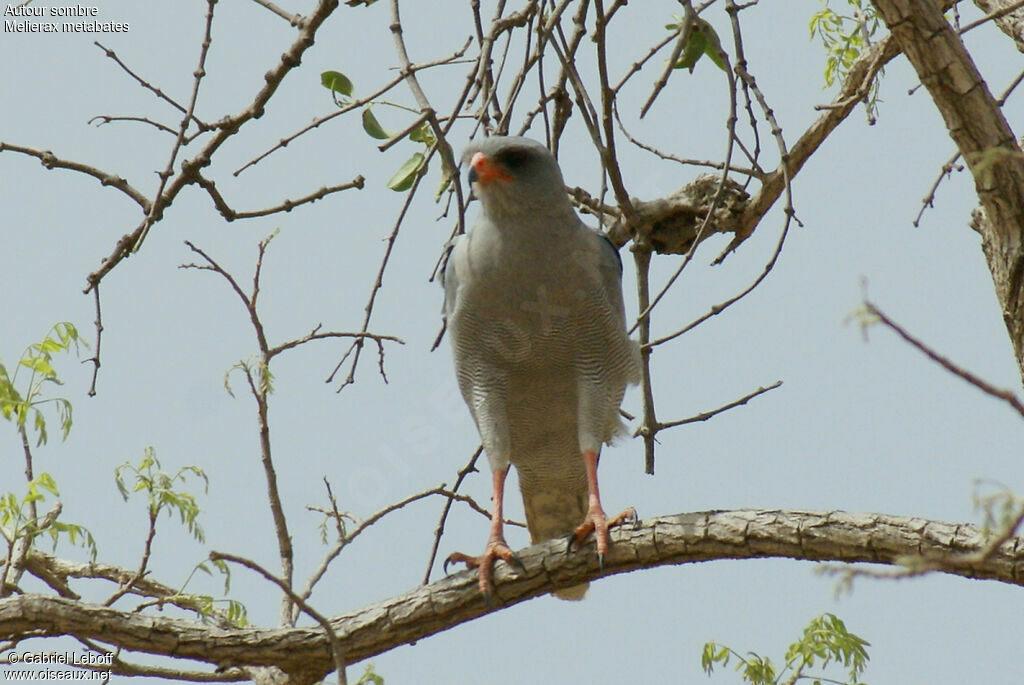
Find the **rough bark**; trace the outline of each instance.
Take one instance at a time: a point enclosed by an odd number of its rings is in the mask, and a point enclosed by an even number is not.
[[[974,4],[988,15],[994,16],[994,23],[1005,33],[1013,39],[1019,51],[1024,52],[1024,6],[1012,10],[1008,9],[1018,4],[1020,0],[974,0]]]
[[[985,534],[975,526],[877,514],[763,510],[740,510],[690,513],[656,518],[613,531],[613,542],[601,573],[591,546],[573,555],[564,555],[564,542],[554,541],[520,551],[526,572],[499,563],[495,570],[495,611],[556,589],[615,574],[662,565],[729,559],[784,557],[813,561],[895,563],[917,558],[916,566],[972,578],[992,579],[1024,586],[1024,538],[1012,537],[989,551]],[[22,595],[0,600],[0,639],[71,635],[133,650],[209,663],[221,669],[238,666],[253,672],[254,667],[275,667],[287,674],[290,683],[310,682],[332,671],[333,663],[328,639],[320,628],[236,629],[106,607],[56,596]],[[446,630],[490,611],[478,594],[475,572],[463,572],[331,620],[350,664]]]
[[[983,212],[971,223],[981,234],[983,248],[1021,375],[1024,381],[1024,157],[1014,134],[958,35],[945,19],[938,4],[916,0],[872,0],[938,108],[954,141],[961,152],[973,176]]]

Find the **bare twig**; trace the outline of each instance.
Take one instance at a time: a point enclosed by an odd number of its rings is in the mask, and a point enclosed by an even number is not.
[[[147,205],[147,216],[133,231],[118,240],[113,250],[97,269],[87,276],[86,293],[97,285],[103,277],[129,256],[151,224],[161,219],[164,208],[173,201],[185,186],[196,182],[196,173],[209,164],[212,157],[225,141],[251,120],[262,115],[266,104],[274,94],[286,75],[301,63],[302,54],[313,44],[316,31],[338,6],[338,0],[318,0],[313,13],[303,21],[295,40],[283,54],[277,64],[266,73],[263,87],[257,92],[252,101],[239,113],[221,119],[207,142],[195,156],[181,162],[181,171],[171,180],[161,185],[162,191],[156,195],[151,207]],[[197,75],[193,83],[193,96],[197,93],[202,69],[197,69]],[[201,68],[204,63],[207,47],[201,49]],[[203,45],[209,40],[207,34]]]
[[[108,48],[97,41],[94,41],[94,45],[104,51],[106,57],[110,58],[117,64],[142,87],[152,92],[160,99],[166,102],[183,114],[188,114],[188,110],[157,87],[153,85],[130,69],[114,51]],[[190,114],[191,121],[195,123],[199,129],[205,131],[214,128]]]
[[[648,344],[650,340],[650,316],[644,316],[638,319],[639,337],[642,365],[642,407],[643,417],[636,434],[643,438],[645,457],[645,473],[653,475],[655,464],[655,445],[658,423],[656,416],[650,358],[653,350]],[[631,247],[636,265],[638,304],[641,311],[649,311],[651,305],[649,282],[651,255],[651,248],[643,241],[638,241]]]
[[[217,272],[225,279],[246,308],[259,348],[259,363],[254,375],[253,369],[246,364],[241,367],[257,406],[262,462],[266,478],[271,509],[281,558],[283,578],[291,584],[294,565],[291,542],[277,486],[276,472],[273,464],[269,434],[269,389],[266,379],[272,359],[281,353],[312,341],[333,338],[354,338],[360,346],[368,338],[376,343],[383,364],[383,342],[388,341],[402,343],[397,337],[370,333],[364,330],[356,333],[321,331],[319,324],[304,336],[270,347],[257,307],[263,261],[271,236],[260,242],[250,293],[245,293],[236,279],[203,250],[186,240],[187,247],[203,258],[205,264],[183,266]],[[287,624],[295,620],[294,606],[286,595],[282,600],[282,621]],[[314,584],[326,569],[335,553],[325,560],[302,596],[307,599]]]
[[[593,102],[577,69],[574,58],[574,51],[578,46],[586,32],[583,24],[587,3],[580,3],[580,9],[574,17],[576,28],[571,38],[566,38],[560,24],[555,26],[558,40],[552,40],[550,44],[562,64],[562,71],[567,82],[571,84],[576,96],[576,101],[580,115],[590,136],[595,149],[603,161],[604,155],[599,123],[600,119]]]
[[[311,341],[339,338],[371,339],[377,344],[379,351],[383,352],[383,342],[387,341],[405,345],[404,340],[395,336],[365,332],[347,332],[327,331],[321,332],[319,323],[312,331],[301,338],[285,342],[273,347],[268,350],[268,358],[272,358],[282,352]]]
[[[759,388],[738,399],[712,410],[695,415],[684,419],[657,424],[658,430],[670,428],[693,423],[706,421],[715,416],[729,410],[746,404],[753,398],[782,386],[783,382],[779,380],[768,386]]]
[[[452,149],[446,138],[448,128],[443,128],[425,93],[419,83],[405,44],[399,9],[398,0],[391,0],[390,5],[391,22],[390,27],[403,79],[415,98],[421,114],[425,115],[435,138],[406,196],[401,209],[394,223],[366,305],[361,332],[367,332],[377,297],[382,287],[384,275],[402,224],[428,167],[429,161],[436,152],[440,155],[442,162],[442,174],[455,180],[456,191],[459,195],[461,204],[461,190],[458,186],[458,166]],[[337,393],[355,382],[355,375],[365,340],[361,338],[355,340],[343,355],[325,381],[331,383],[343,365],[351,358],[348,374],[337,389]],[[382,350],[378,346],[378,370],[386,383],[387,377],[384,369]],[[456,118],[454,113],[447,123],[450,128]],[[461,211],[459,229],[462,227]]]
[[[869,91],[871,82],[880,69],[899,53],[898,46],[890,35],[864,51],[854,62],[833,101],[838,107],[826,111],[806,130],[782,158],[778,167],[763,178],[761,187],[754,195],[742,219],[742,229],[726,251],[733,249],[752,233],[753,229],[788,187],[788,181],[795,177],[806,162],[822,143],[849,114]]]
[[[398,132],[393,135],[378,146],[379,151],[384,152],[402,140],[415,129],[425,122],[429,120],[431,112],[427,111],[421,113],[409,124]]]
[[[308,599],[314,587],[322,578],[331,562],[357,537],[384,517],[420,500],[434,496],[442,496],[448,499],[446,506],[450,506],[453,501],[458,501],[466,504],[474,511],[489,519],[490,513],[471,497],[448,489],[442,483],[441,485],[404,498],[383,508],[364,520],[358,522],[352,531],[339,536],[310,578],[300,595],[303,599]],[[526,528],[524,523],[509,519],[502,519],[505,524]],[[314,509],[332,517],[341,515],[335,508],[332,510]]]
[[[623,75],[613,89],[617,96],[620,91],[628,81],[642,69],[646,63],[667,45],[677,39],[679,33],[679,29],[669,34],[664,38],[649,49],[647,54],[632,64],[630,68]]]
[[[162,132],[169,133],[176,136],[176,131],[168,126],[152,120],[147,117],[133,116],[123,116],[97,115],[88,120],[87,124],[92,124],[95,120],[100,120],[97,127],[113,122],[126,121],[132,121],[147,124]]]
[[[234,210],[230,207],[216,188],[215,183],[197,173],[197,183],[207,191],[221,215],[228,221],[266,216],[274,213],[289,212],[301,205],[315,202],[329,195],[354,188],[360,189],[364,187],[365,179],[362,175],[358,175],[351,181],[343,184],[332,186],[325,186],[314,192],[295,200],[286,200],[278,205],[264,209],[240,212]]]
[[[339,685],[347,685],[346,665],[343,647],[329,619],[321,614],[309,605],[298,595],[292,590],[290,582],[274,575],[252,560],[240,556],[214,551],[210,551],[209,558],[213,561],[229,561],[236,563],[252,570],[279,587],[292,603],[299,607],[322,627],[330,642]]]
[[[786,220],[784,224],[778,240],[772,253],[759,275],[746,288],[725,300],[710,307],[708,311],[682,328],[674,332],[651,341],[648,346],[654,347],[668,342],[692,330],[706,321],[719,314],[748,295],[761,284],[772,270],[780,255],[790,227],[790,221]]]
[[[268,379],[269,373],[269,347],[257,307],[263,258],[270,238],[263,239],[259,244],[251,294],[245,294],[234,277],[219,265],[213,258],[187,240],[186,245],[206,261],[206,266],[186,265],[182,268],[197,268],[214,271],[223,277],[242,301],[246,309],[255,334],[260,352],[260,359],[257,370],[258,380],[254,379],[252,370],[247,364],[241,367],[257,407],[257,413],[261,463],[263,467],[282,569],[282,576],[290,587],[293,580],[294,552],[281,501],[273,460],[269,429],[269,411],[268,396],[270,391]],[[282,596],[281,613],[282,623],[288,625],[293,618],[291,597],[286,593]]]
[[[425,160],[412,186],[407,193],[403,205],[387,239],[385,249],[367,303],[364,308],[364,315],[360,333],[364,333],[368,331],[377,295],[383,286],[384,275],[404,218],[410,206],[428,163]],[[340,369],[351,356],[351,362],[348,374],[336,392],[340,392],[345,388],[355,382],[355,375],[365,341],[365,337],[358,337],[352,342],[325,381],[331,383]],[[383,348],[378,340],[378,369],[386,384],[387,378],[383,364]]]
[[[676,39],[676,43],[664,69],[653,87],[652,91],[640,109],[640,117],[643,118],[657,97],[667,84],[670,76],[684,49],[687,42],[691,37],[693,27],[696,19],[696,15],[689,0],[683,0],[682,3],[685,9],[683,21],[678,26],[676,32],[672,35]],[[648,54],[648,58],[654,53]]]
[[[300,14],[290,14],[268,0],[253,0],[253,1],[269,10],[273,13],[289,22],[293,26],[300,26],[304,20]]]
[[[1007,100],[1012,93],[1024,80],[1024,71],[1021,71],[1011,82],[997,100],[997,102],[1000,107],[1004,106]]]
[[[291,142],[308,132],[335,118],[371,103],[404,81],[406,75],[400,74],[372,93],[364,97],[349,102],[339,109],[328,114],[316,118],[308,125],[289,135],[284,137],[276,144],[247,162],[231,173],[236,177],[250,167],[254,166],[275,152],[285,147]],[[441,65],[456,63],[465,53],[472,39],[468,39],[466,43],[458,50],[447,57],[417,64],[411,64],[408,70],[414,73],[421,70]]]
[[[636,138],[626,128],[620,117],[616,106],[615,113],[619,129],[630,142],[640,148],[666,161],[673,161],[683,165],[704,167],[738,173],[747,177],[759,179],[763,178],[765,172],[759,167],[743,167],[716,161],[687,158],[659,149]]]
[[[1024,418],[1024,403],[1010,390],[997,388],[980,377],[958,365],[935,351],[917,338],[912,335],[878,308],[875,304],[869,301],[864,301],[861,323],[862,329],[866,331],[866,327],[873,323],[877,322],[882,324],[894,332],[901,338],[933,361],[937,363],[945,369],[983,392],[1008,404],[1019,414]]]
[[[932,185],[927,195],[922,201],[922,205],[917,215],[912,223],[917,228],[926,210],[934,207],[934,203],[937,191],[942,181],[946,178],[951,176],[953,171],[962,171],[965,166],[955,164],[961,158],[961,153],[957,152],[952,156],[942,165],[941,170]]]
[[[87,395],[93,398],[96,394],[96,386],[98,377],[98,373],[101,365],[101,352],[102,336],[104,329],[102,321],[101,303],[99,287],[98,285],[94,289],[93,296],[95,307],[95,313],[94,326],[96,331],[95,350],[91,358],[87,359],[84,363],[93,363],[93,371],[89,389]]]
[[[59,515],[62,509],[61,501],[57,500],[41,522],[38,517],[36,498],[29,498],[27,505],[28,513],[26,522],[20,530],[20,536],[14,531],[8,539],[8,551],[0,576],[0,598],[6,597],[17,589],[26,567],[26,561],[37,535],[51,525]],[[33,457],[27,431],[24,423],[19,423],[17,429],[21,439],[24,458],[24,473],[26,484],[31,483],[34,479]]]
[[[0,152],[7,151],[16,152],[39,158],[44,167],[48,169],[61,168],[79,172],[96,178],[102,185],[116,188],[136,202],[147,214],[151,206],[150,201],[123,178],[88,165],[59,158],[51,152],[0,142]]]
[[[425,114],[436,139],[434,148],[441,156],[443,168],[452,173],[457,169],[458,164],[451,146],[448,142],[446,136],[448,128],[442,128],[439,120],[434,109],[430,103],[416,76],[417,70],[409,57],[404,39],[398,4],[398,0],[391,0],[390,4],[391,18],[390,28],[400,66],[400,72],[407,86],[413,94],[421,113]],[[454,114],[452,119],[448,121],[449,128],[454,122]]]
[[[727,135],[725,156],[719,181],[714,195],[690,246],[680,265],[654,298],[641,308],[636,322],[630,331],[635,330],[640,323],[650,317],[651,312],[672,287],[692,259],[699,244],[705,235],[716,208],[722,198],[728,179],[728,170],[733,157],[734,143],[738,141],[736,133],[737,112],[736,80],[729,65],[729,57],[720,48],[718,57],[728,66],[725,70],[730,98],[729,116],[726,123],[728,135]],[[732,12],[738,58],[742,60],[741,40],[739,34],[738,22]],[[649,439],[645,437],[645,443],[653,450],[653,433]],[[653,453],[648,465],[653,474]],[[644,343],[642,349],[646,349],[648,344]],[[727,2],[727,9],[733,6]]]
[[[179,152],[185,141],[187,132],[192,122],[201,83],[206,73],[205,68],[206,59],[211,43],[212,25],[216,0],[207,0],[207,9],[204,34],[200,47],[198,64],[193,74],[193,82],[190,97],[178,129],[177,137],[170,153],[165,169],[158,174],[160,181],[154,196],[156,198],[131,247],[131,252],[138,252],[148,233],[149,229],[161,215],[163,209],[162,196],[168,181],[172,176]],[[182,173],[187,173],[190,169],[197,168],[183,164]]]
[[[151,506],[148,510],[148,531],[144,544],[143,551],[137,571],[109,597],[101,604],[104,606],[111,606],[119,599],[129,592],[146,574],[152,548],[152,543],[155,537],[156,531],[156,518],[159,510]]]
[[[611,17],[621,5],[618,1],[614,2],[608,13],[605,13],[603,0],[594,0],[596,18],[595,22],[594,39],[596,45],[601,104],[601,125],[604,144],[598,149],[601,154],[604,171],[610,183],[619,208],[625,220],[630,223],[634,221],[635,213],[630,196],[625,187],[616,150],[614,115],[616,93],[610,86],[607,61],[608,43],[606,29]]]
[[[452,499],[448,499],[443,508],[435,532],[430,555],[422,584],[427,585],[430,581],[430,577],[437,554],[447,518],[452,506]],[[476,463],[484,450],[481,444],[474,452],[464,467],[458,471],[456,479],[451,492],[457,492],[462,483],[469,474],[477,472]]]
[[[986,23],[1007,15],[1023,7],[1024,7],[1024,0],[1018,0],[1018,2],[1012,3],[987,14],[984,16],[958,29],[958,33],[962,35],[975,28]]]
[[[918,227],[926,209],[934,208],[934,202],[938,188],[943,180],[951,175],[953,170],[960,172],[964,170],[964,164],[957,165],[956,161],[961,158],[962,153],[958,151],[942,165],[941,170],[923,201],[922,206],[913,222],[914,227]],[[1021,71],[1004,90],[997,100],[997,104],[1002,107],[1013,92],[1024,80],[1024,71]]]

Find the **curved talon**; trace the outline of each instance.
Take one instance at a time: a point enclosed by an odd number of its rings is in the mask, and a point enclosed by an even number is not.
[[[443,572],[448,576],[448,565],[456,563],[465,563],[468,568],[475,568],[478,564],[478,557],[471,557],[460,552],[452,552],[445,560],[443,564]]]
[[[519,556],[514,553],[510,553],[509,557],[505,561],[511,565],[517,566],[524,574],[527,570],[524,563]]]
[[[443,567],[446,573],[448,565],[452,563],[465,563],[469,569],[478,568],[478,583],[481,594],[486,604],[493,608],[492,596],[491,592],[493,571],[493,563],[496,559],[500,559],[512,566],[516,566],[525,572],[526,568],[522,561],[507,545],[502,538],[492,538],[487,544],[484,551],[481,555],[474,557],[458,552],[454,552],[448,556],[444,563]]]
[[[502,509],[504,483],[508,468],[507,464],[504,468],[492,470],[492,495],[491,532],[482,555],[473,557],[457,552],[450,554],[444,564],[445,572],[449,563],[460,562],[465,563],[468,568],[477,568],[479,590],[487,606],[493,608],[492,597],[492,568],[494,560],[500,558],[510,565],[514,565],[525,571],[525,565],[510,549],[504,539],[502,531],[503,522]]]
[[[566,547],[565,556],[567,556],[571,553],[573,545],[575,538],[575,533],[570,533],[566,538]]]
[[[589,509],[583,521],[568,537],[566,552],[567,556],[572,550],[574,541],[580,547],[588,535],[594,532],[599,566],[602,571],[604,570],[604,559],[609,543],[609,529],[630,520],[635,524],[639,522],[635,508],[629,507],[610,519],[607,518],[599,504]]]

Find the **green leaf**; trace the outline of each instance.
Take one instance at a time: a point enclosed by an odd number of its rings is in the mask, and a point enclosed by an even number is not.
[[[41,399],[46,383],[63,385],[52,364],[54,352],[69,351],[73,345],[76,351],[83,345],[89,347],[78,335],[77,329],[69,322],[56,323],[42,340],[27,347],[11,376],[5,366],[0,365],[0,415],[9,420],[14,420],[19,428],[23,428],[31,412],[33,420],[32,426],[37,433],[37,446],[47,443],[46,420],[40,408],[44,403],[56,403],[63,436],[65,440],[71,427],[72,407],[70,402],[63,398]],[[18,371],[23,368],[32,371],[23,397],[15,387]]]
[[[436,140],[432,130],[428,122],[424,122],[411,131],[409,136],[411,140],[422,143],[427,146],[433,146]]]
[[[720,39],[711,24],[704,20],[698,18],[698,26],[706,40],[705,54],[711,59],[713,63],[723,71],[727,71],[727,67],[723,57],[724,52],[722,48]]]
[[[362,117],[362,124],[365,132],[373,138],[381,140],[391,138],[393,134],[388,132],[381,126],[372,112],[371,108],[368,107],[363,110]]]
[[[330,90],[346,96],[351,96],[353,92],[353,84],[346,76],[336,71],[326,71],[321,73],[321,81],[322,85]]]
[[[74,325],[68,322],[60,322],[53,327],[67,350],[69,347],[70,342],[77,342],[79,338],[77,330]]]
[[[226,611],[228,621],[235,626],[241,628],[247,626],[247,611],[244,604],[236,600],[228,600],[227,601],[228,607]]]
[[[852,10],[851,15],[841,15],[826,6],[812,15],[808,25],[811,39],[818,38],[825,50],[825,60],[823,72],[825,87],[829,87],[846,78],[853,64],[877,33],[884,28],[884,23],[872,5],[861,0],[847,0]],[[870,120],[872,124],[878,108],[881,71],[871,81],[866,102]],[[820,0],[821,4],[828,5],[828,0]]]
[[[128,488],[123,475],[124,471],[133,472],[135,480],[132,492],[146,491],[148,495],[147,500],[147,508],[151,519],[155,520],[162,510],[170,515],[176,511],[181,522],[197,541],[205,542],[204,532],[197,520],[200,513],[200,508],[193,495],[185,491],[177,491],[172,488],[179,481],[184,483],[189,475],[195,476],[203,480],[204,492],[208,487],[207,475],[197,466],[183,466],[171,475],[161,470],[161,464],[155,455],[155,451],[151,446],[144,449],[144,455],[137,466],[126,462],[115,469],[115,482],[123,498],[128,499]]]
[[[769,658],[763,657],[751,652],[746,660],[738,670],[742,670],[744,679],[755,685],[770,685],[776,681],[774,666]]]
[[[27,356],[22,358],[19,363],[23,366],[39,373],[45,376],[51,376],[55,374],[53,367],[49,362],[49,355],[43,356]]]
[[[694,30],[691,34],[682,53],[673,68],[677,69],[686,68],[692,73],[695,65],[699,58],[704,54],[707,47],[707,41],[705,37],[701,32]]]
[[[697,62],[701,56],[706,55],[711,59],[714,64],[724,71],[727,70],[719,37],[710,23],[702,19],[697,19],[694,24],[687,43],[674,68],[686,68],[692,73]]]
[[[274,376],[267,364],[262,362],[257,362],[258,380],[258,389],[261,394],[265,396],[271,394],[273,391],[273,386]]]
[[[355,685],[380,685],[384,685],[384,678],[374,671],[373,663],[371,662],[366,666],[364,671]]]
[[[41,412],[37,409],[33,408],[32,410],[34,415],[34,427],[38,434],[36,445],[38,447],[44,445],[48,440],[48,435],[46,428],[45,420]]]
[[[816,617],[805,627],[801,638],[789,646],[786,652],[784,666],[777,672],[772,660],[749,651],[743,656],[726,646],[713,642],[708,642],[704,645],[701,656],[702,667],[710,675],[718,664],[727,666],[733,656],[737,660],[735,667],[744,682],[754,685],[778,685],[788,670],[792,673],[783,681],[789,683],[806,680],[816,683],[827,682],[839,685],[862,685],[858,677],[865,669],[869,658],[867,652],[868,642],[848,631],[842,620],[829,612]],[[825,668],[841,664],[847,669],[848,680],[842,680],[804,673],[805,668]]]
[[[450,187],[454,177],[450,172],[445,172],[443,174],[435,194],[435,202],[439,201],[444,192]]]
[[[409,189],[412,185],[420,169],[423,165],[425,161],[425,156],[421,152],[416,152],[397,170],[387,183],[387,187],[398,192],[403,192]]]
[[[57,398],[56,400],[62,435],[62,440],[66,440],[70,432],[72,425],[72,404],[65,398]]]
[[[812,14],[808,23],[809,33],[809,38],[813,39],[816,32],[818,24],[832,11],[827,8],[824,8]]]
[[[34,478],[34,482],[53,495],[59,497],[59,492],[55,481],[50,474],[43,472]]]

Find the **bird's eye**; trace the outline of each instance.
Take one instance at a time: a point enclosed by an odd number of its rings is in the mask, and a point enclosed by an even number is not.
[[[520,150],[506,150],[502,152],[497,156],[497,160],[508,169],[513,170],[524,166],[527,161],[528,157],[526,153]]]

